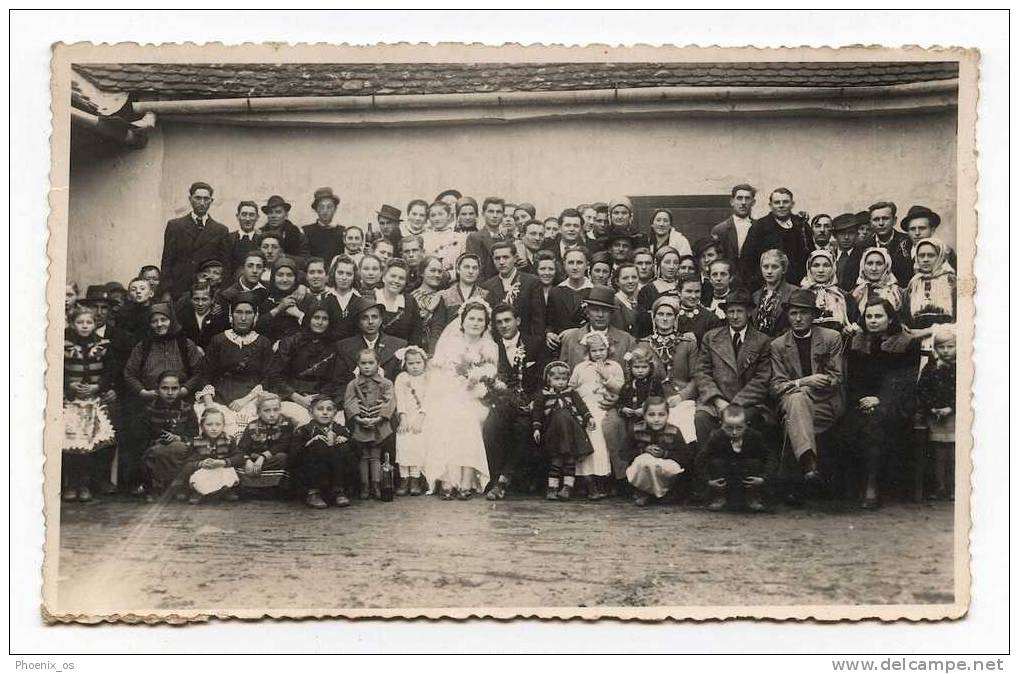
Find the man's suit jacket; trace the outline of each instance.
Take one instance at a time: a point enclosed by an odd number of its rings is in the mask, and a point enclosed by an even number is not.
[[[585,347],[581,344],[581,340],[591,331],[589,325],[578,328],[573,328],[564,332],[560,347],[559,359],[565,361],[572,370],[576,365],[587,358]],[[607,332],[609,343],[609,358],[617,362],[625,368],[624,355],[631,350],[637,341],[633,336],[609,325]]]
[[[347,385],[355,376],[358,353],[363,349],[368,347],[362,335],[358,335],[339,341],[336,345],[338,360],[334,373],[338,394],[345,392]],[[375,345],[375,350],[378,355],[380,366],[389,382],[394,382],[401,369],[401,363],[395,354],[397,350],[407,346],[407,342],[401,339],[380,333],[379,338]]]
[[[846,292],[850,292],[855,288],[859,273],[863,249],[858,244],[847,253],[841,253],[837,252],[836,255],[845,255],[845,261],[843,264],[840,257],[836,257],[836,282],[839,288]]]
[[[183,298],[176,306],[175,310],[177,319],[181,327],[181,332],[205,351],[212,337],[223,332],[230,327],[227,311],[211,311],[203,317],[202,323],[199,327],[194,311],[193,306],[188,298]]]
[[[562,241],[561,236],[557,235],[553,237],[545,239],[542,244],[541,249],[551,251],[555,256],[558,263],[561,266],[563,262],[562,245]],[[586,237],[581,236],[576,243],[569,244],[569,246],[579,245],[582,246],[587,246]],[[561,277],[556,279],[556,283],[564,279]]]
[[[740,261],[740,252],[737,234],[733,218],[730,214],[728,218],[714,226],[711,231],[711,235],[717,240],[722,256],[736,264]]]
[[[479,256],[481,261],[481,273],[479,279],[482,283],[497,274],[492,258],[491,251],[492,245],[499,239],[491,233],[487,226],[484,226],[477,231],[469,233],[464,244],[464,248],[465,252],[473,253]]]
[[[698,392],[699,409],[715,414],[716,410],[711,402],[718,396],[731,403],[752,407],[765,404],[769,390],[771,374],[770,339],[766,336],[748,325],[739,354],[734,354],[728,324],[708,331],[702,339],[695,375]]]
[[[258,233],[253,231],[250,237],[245,237],[242,239],[240,230],[229,231],[229,239],[230,255],[228,260],[223,261],[229,268],[225,270],[224,279],[227,281],[236,277],[243,266],[245,257],[248,252],[259,249],[256,241]]]
[[[515,271],[514,286],[519,283],[519,288],[515,294],[512,304],[516,309],[521,320],[521,331],[528,335],[540,335],[545,333],[545,314],[542,309],[541,284],[537,277],[530,274]],[[504,289],[502,279],[498,275],[482,283],[481,287],[488,292],[488,301],[493,308],[498,304],[506,301],[506,293]]]
[[[211,258],[219,259],[226,265],[230,264],[230,240],[228,228],[208,216],[200,232],[190,212],[185,216],[167,221],[164,233],[164,242],[160,265],[161,275],[161,288],[169,292],[175,299],[190,290],[196,271],[201,263]]]
[[[517,240],[516,244],[517,258],[517,269],[522,272],[536,276],[536,270],[533,259],[528,259],[528,253],[532,258],[537,251],[529,252],[523,242]]]
[[[287,256],[293,258],[302,269],[305,261],[310,254],[310,246],[307,238],[302,230],[289,220],[285,220],[278,228],[271,228],[267,223],[259,229],[260,236],[272,232],[282,237],[281,248]]]
[[[807,244],[810,240],[809,227],[805,219],[795,214],[790,215],[794,230],[796,234],[794,248],[790,249],[783,245],[779,226],[773,214],[771,212],[753,223],[747,235],[740,256],[739,273],[743,284],[751,290],[758,288],[762,283],[760,272],[760,255],[769,249],[779,249],[784,251],[790,260],[785,280],[797,286],[804,277],[807,254],[812,246]]]
[[[834,380],[831,385],[820,389],[814,388],[806,389],[812,399],[816,402],[825,402],[833,407],[833,416],[837,416],[844,405],[844,381],[843,340],[840,334],[830,329],[815,326],[811,327],[811,352],[812,372],[803,372],[794,336],[791,330],[771,342],[771,363],[772,367],[771,392],[777,398],[781,398],[793,388],[793,380],[812,374],[829,375]]]
[[[545,343],[544,335],[540,334],[530,336],[520,333],[518,344],[524,348],[524,356],[521,362],[515,365],[510,362],[503,341],[500,337],[496,338],[498,350],[498,378],[512,388],[517,386],[521,387],[527,401],[530,401],[542,386],[543,369],[549,360],[549,355]]]

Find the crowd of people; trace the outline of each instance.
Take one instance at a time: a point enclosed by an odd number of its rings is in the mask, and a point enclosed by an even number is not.
[[[858,213],[805,216],[786,187],[768,194],[768,215],[752,219],[758,191],[746,183],[731,188],[731,216],[691,243],[666,208],[640,223],[628,198],[576,206],[540,220],[533,205],[489,197],[480,202],[453,189],[400,208],[382,204],[368,228],[335,223],[340,199],[330,187],[315,190],[311,204],[318,220],[300,228],[289,219],[292,206],[281,195],[237,204],[235,231],[211,218],[214,187],[198,181],[188,189],[191,212],[166,224],[160,266],[145,265],[130,282],[66,287],[62,499],[90,502],[94,491],[197,502],[212,496],[231,501],[255,493],[302,499],[309,507],[348,506],[353,498],[378,499],[386,475],[396,475],[395,495],[500,500],[510,492],[541,492],[548,500],[631,498],[639,506],[666,500],[759,511],[779,497],[795,503],[812,490],[877,508],[889,482],[900,477],[914,498],[952,498],[954,465],[956,275],[954,252],[937,237],[940,215],[915,205],[900,219],[896,204],[883,200]]]

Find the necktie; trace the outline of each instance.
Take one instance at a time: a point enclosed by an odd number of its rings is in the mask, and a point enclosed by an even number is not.
[[[734,355],[738,357],[739,352],[742,342],[739,331],[732,334],[732,343],[733,347]]]

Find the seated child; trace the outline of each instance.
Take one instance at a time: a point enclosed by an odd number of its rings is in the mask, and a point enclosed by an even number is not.
[[[704,451],[704,458],[707,463],[708,485],[715,495],[708,507],[712,511],[720,511],[728,505],[735,506],[743,498],[748,509],[755,513],[766,509],[761,499],[766,452],[763,436],[757,431],[748,427],[744,408],[737,404],[730,404],[721,411],[721,428],[712,431]]]
[[[668,403],[663,396],[653,396],[646,399],[642,409],[642,420],[634,424],[633,435],[633,446],[637,455],[626,471],[627,478],[634,489],[634,503],[639,506],[646,506],[652,498],[659,499],[666,495],[691,463],[693,456],[678,429],[668,423],[669,411]]]
[[[358,355],[358,371],[354,379],[347,385],[344,404],[345,418],[352,433],[352,438],[359,451],[359,469],[361,481],[360,499],[380,498],[381,460],[382,445],[393,433],[391,420],[395,412],[395,398],[393,384],[380,372],[378,357],[373,349],[365,348]]]
[[[919,403],[919,412],[924,418],[929,429],[929,447],[934,458],[935,488],[933,498],[954,500],[955,411],[956,389],[956,337],[954,324],[938,324],[933,329],[933,344],[936,358],[928,360],[922,371],[918,382],[917,395]]]
[[[243,468],[240,472],[241,487],[250,488],[276,487],[284,479],[287,462],[287,452],[292,444],[294,429],[292,422],[281,414],[281,398],[273,393],[260,393],[256,402],[257,418],[249,423],[237,440],[237,449],[244,456]]]
[[[544,387],[535,397],[532,408],[532,425],[534,441],[543,451],[549,464],[547,499],[569,501],[575,480],[576,460],[590,455],[593,451],[588,433],[596,430],[597,426],[586,404],[577,392],[569,388],[570,368],[564,361],[553,361],[544,368]]]
[[[305,502],[309,507],[320,509],[328,507],[325,498],[331,498],[337,507],[345,507],[351,505],[345,491],[352,452],[346,428],[334,420],[336,405],[328,395],[318,394],[312,397],[310,408],[312,420],[296,430],[289,455],[290,469],[305,495]]]
[[[414,345],[406,347],[403,356],[404,371],[397,375],[394,385],[398,422],[396,444],[400,475],[400,480],[396,492],[396,496],[416,496],[423,494],[421,475],[421,468],[425,463],[426,444],[421,436],[425,414],[424,407],[425,383],[425,375],[427,364],[426,351]]]
[[[150,502],[155,500],[153,492],[161,492],[169,488],[173,490],[179,501],[185,499],[184,486],[186,477],[183,473],[184,463],[189,452],[187,443],[198,434],[198,421],[192,406],[185,401],[181,395],[180,375],[173,371],[163,371],[157,378],[157,399],[148,405],[144,413],[144,426],[147,430],[147,448],[143,455],[143,461],[151,477],[153,490],[146,493],[146,500]]]
[[[651,396],[660,397],[664,395],[662,379],[654,370],[654,354],[646,343],[639,343],[623,357],[629,371],[630,377],[619,393],[619,414],[626,420],[631,423],[642,418],[644,402]]]
[[[221,494],[223,499],[229,501],[237,501],[239,497],[236,488],[239,483],[238,470],[244,461],[244,457],[225,433],[225,417],[219,409],[209,408],[203,412],[200,427],[200,435],[189,442],[189,451],[184,466],[184,474],[191,489],[188,500],[191,505],[198,504],[205,495]]]

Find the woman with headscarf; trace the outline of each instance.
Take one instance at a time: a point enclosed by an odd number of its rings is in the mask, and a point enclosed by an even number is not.
[[[256,401],[258,394],[264,390],[267,367],[273,355],[272,342],[254,330],[257,317],[257,309],[254,297],[243,292],[233,300],[229,308],[230,328],[211,339],[206,352],[206,370],[208,383],[196,396],[203,407],[214,406],[224,412],[227,436],[234,437],[239,433],[257,416]],[[196,407],[196,413],[200,418],[203,411]]]
[[[312,420],[309,411],[314,396],[325,393],[336,401],[339,396],[335,389],[335,370],[338,359],[334,341],[331,336],[330,325],[335,320],[326,302],[309,307],[305,314],[299,331],[282,339],[271,359],[265,376],[268,390],[279,395],[282,400],[282,411],[298,428]]]
[[[949,263],[947,246],[937,238],[932,237],[919,240],[913,248],[915,274],[908,284],[902,298],[902,319],[913,338],[922,340],[921,351],[925,356],[933,355],[933,325],[955,322],[957,307],[956,285],[957,279],[955,271]]]
[[[785,305],[796,287],[786,281],[786,275],[789,262],[788,256],[778,248],[765,251],[761,256],[760,263],[761,275],[764,281],[764,286],[753,293],[755,309],[751,316],[751,323],[756,329],[770,337],[777,337],[784,333],[788,328],[785,310]]]
[[[655,279],[646,285],[639,291],[637,300],[638,304],[636,327],[637,337],[642,338],[652,333],[652,319],[651,312],[652,306],[659,296],[668,293],[673,294],[677,293],[677,285],[681,256],[680,252],[671,246],[665,246],[658,249],[655,253],[655,260],[657,272]]]
[[[129,422],[127,442],[121,445],[118,460],[122,481],[134,495],[145,495],[147,479],[140,456],[146,447],[148,428],[145,424],[143,412],[148,404],[156,400],[159,375],[170,370],[179,374],[181,400],[190,400],[202,385],[205,375],[205,358],[199,346],[182,334],[169,303],[155,303],[148,310],[148,332],[133,349],[124,367],[124,383],[127,395],[125,402],[125,417]]]
[[[424,347],[429,355],[433,353],[438,339],[447,323],[442,300],[441,292],[445,287],[448,279],[441,260],[434,256],[426,256],[422,262],[422,283],[418,288],[411,292],[411,296],[417,304],[426,343]]]
[[[299,330],[303,314],[299,306],[304,293],[298,282],[298,267],[294,258],[282,257],[276,261],[272,269],[267,297],[258,309],[259,316],[255,327],[258,333],[266,337],[273,343]]]
[[[670,406],[669,422],[678,427],[684,439],[688,444],[697,440],[693,421],[696,407],[697,391],[693,376],[698,350],[698,339],[687,333],[680,333],[677,327],[677,319],[683,308],[678,297],[671,295],[665,295],[655,300],[651,311],[653,327],[652,334],[639,341],[651,349],[655,357],[655,367],[663,383],[663,390]],[[695,276],[690,281],[697,281]]]
[[[861,330],[853,337],[848,358],[846,431],[845,435],[855,446],[857,453],[862,455],[864,470],[864,492],[862,507],[868,509],[880,507],[880,487],[885,467],[895,450],[904,451],[906,436],[916,403],[915,392],[918,368],[918,353],[916,344],[902,328],[898,314],[885,298],[873,298],[866,304],[860,323]]]
[[[819,315],[814,319],[814,324],[834,330],[840,333],[853,333],[855,328],[849,327],[858,315],[858,310],[855,304],[849,304],[843,291],[837,287],[834,258],[831,252],[826,249],[819,249],[809,252],[806,265],[806,274],[801,283],[802,287],[814,292]]]
[[[859,274],[852,294],[860,313],[871,299],[878,298],[887,299],[897,312],[901,309],[903,292],[892,270],[892,261],[889,252],[883,247],[876,246],[865,249],[862,254]]]
[[[671,247],[675,249],[682,255],[692,255],[692,249],[688,239],[673,227],[673,217],[669,209],[659,208],[652,212],[650,223],[650,232],[648,236],[651,251],[655,252],[664,247]]]

